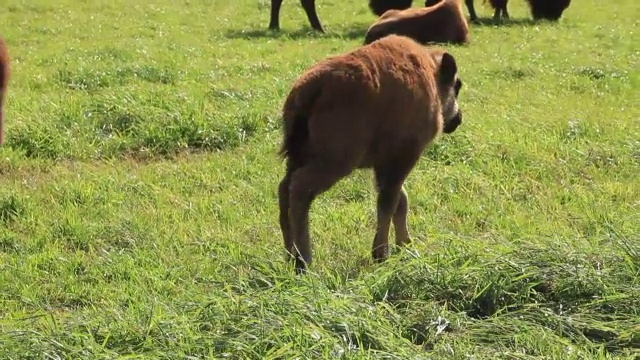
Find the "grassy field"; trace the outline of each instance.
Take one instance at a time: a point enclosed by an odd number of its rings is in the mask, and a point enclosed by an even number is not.
[[[559,23],[532,23],[523,0],[510,1],[511,21],[501,26],[490,25],[491,9],[475,1],[485,25],[472,25],[470,45],[448,47],[458,60],[465,87],[459,98],[466,120],[454,135],[443,137],[427,150],[406,184],[410,200],[409,226],[415,244],[378,266],[369,259],[375,219],[375,199],[370,172],[359,171],[317,199],[310,214],[314,260],[308,276],[295,276],[286,263],[277,218],[277,185],[285,169],[276,152],[281,140],[279,112],[292,81],[314,61],[358,47],[373,17],[364,1],[317,0],[326,35],[313,34],[297,1],[287,0],[283,6],[280,33],[267,32],[269,3],[265,0],[142,1],[3,0],[0,31],[10,46],[14,68],[6,110],[7,142],[0,150],[0,359],[185,359],[208,358],[255,359],[638,359],[640,355],[640,112],[640,8],[635,0],[575,0]]]

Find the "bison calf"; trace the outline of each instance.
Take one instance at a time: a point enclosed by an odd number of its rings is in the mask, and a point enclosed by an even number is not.
[[[391,35],[347,53],[330,57],[315,64],[296,80],[283,105],[284,137],[280,153],[286,160],[286,172],[278,187],[279,199],[279,221],[286,250],[295,260],[296,272],[303,272],[312,259],[309,235],[309,210],[314,199],[356,169],[370,168],[374,170],[377,193],[377,228],[372,247],[372,257],[380,262],[388,256],[388,237],[391,220],[394,224],[396,243],[402,245],[410,241],[407,225],[408,198],[403,188],[403,183],[428,144],[442,132],[451,133],[462,123],[462,114],[458,108],[457,97],[462,86],[456,61],[450,53],[440,49],[428,49],[411,39],[403,36]]]
[[[368,44],[387,35],[394,34],[407,36],[422,44],[430,42],[463,44],[467,42],[469,29],[467,22],[462,12],[460,0],[444,0],[432,6],[421,8],[412,8],[404,10],[390,10],[383,14],[368,30],[365,36],[364,44]]]
[[[0,145],[4,144],[4,103],[6,95],[7,87],[9,76],[9,56],[6,44],[3,38],[0,36]]]

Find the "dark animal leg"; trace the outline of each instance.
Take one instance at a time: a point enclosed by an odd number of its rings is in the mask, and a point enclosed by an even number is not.
[[[506,3],[502,9],[502,18],[505,19],[509,19],[510,17],[507,10],[507,6]]]
[[[312,28],[322,33],[325,33],[321,25],[315,9],[315,0],[301,0],[301,4],[307,16]]]
[[[294,242],[291,233],[291,226],[289,216],[289,200],[290,192],[291,176],[295,169],[288,161],[287,166],[286,173],[279,185],[278,189],[279,203],[279,207],[280,211],[279,218],[280,225],[284,243],[285,249],[290,257],[295,258],[294,247]]]
[[[392,167],[375,167],[375,178],[378,191],[377,204],[377,228],[372,247],[372,256],[375,261],[380,262],[385,260],[388,256],[388,236],[392,218],[395,223],[401,224],[395,231],[400,231],[401,235],[396,241],[400,240],[404,242],[408,238],[408,234],[402,234],[406,229],[406,209],[407,203],[406,198],[403,194],[402,185],[408,171],[394,166]],[[402,205],[401,211],[398,212],[399,205]]]
[[[465,0],[465,3],[469,13],[470,17],[470,21],[475,22],[479,21],[478,20],[477,15],[475,11],[474,5],[474,1],[472,0]]]
[[[493,20],[497,22],[498,21],[500,20],[501,10],[502,9],[498,8],[494,10]]]
[[[296,272],[301,273],[305,271],[307,266],[311,263],[312,258],[309,235],[309,212],[311,204],[318,195],[327,190],[339,180],[349,174],[352,170],[348,167],[326,166],[326,163],[309,163],[301,167],[291,174],[290,184],[289,205],[289,216],[291,231],[293,238],[293,253],[295,257]]]
[[[279,30],[279,16],[281,5],[283,1],[284,0],[271,0],[270,21],[269,25],[269,29],[274,30]]]

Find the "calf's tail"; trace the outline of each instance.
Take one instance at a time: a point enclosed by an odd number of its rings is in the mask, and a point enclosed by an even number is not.
[[[321,77],[311,77],[294,88],[286,99],[283,111],[284,131],[284,138],[279,153],[280,156],[287,159],[292,165],[301,166],[304,161],[304,156],[303,149],[309,139],[309,130],[308,125],[313,106],[321,93],[322,87],[321,85],[322,81]]]

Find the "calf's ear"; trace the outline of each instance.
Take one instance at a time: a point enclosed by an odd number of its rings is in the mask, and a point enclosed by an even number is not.
[[[453,81],[458,70],[456,62],[454,58],[451,54],[447,52],[443,52],[441,56],[439,72],[441,80],[445,82],[451,82]]]

